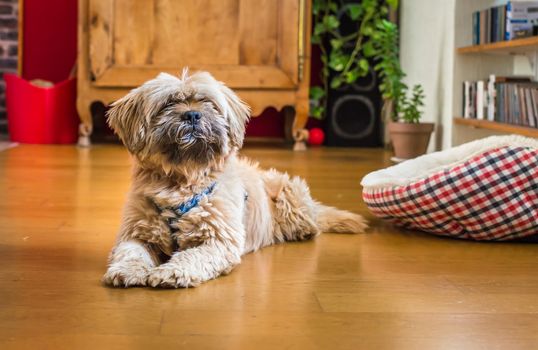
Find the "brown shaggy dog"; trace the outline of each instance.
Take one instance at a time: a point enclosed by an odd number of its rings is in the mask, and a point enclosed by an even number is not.
[[[363,218],[358,215],[322,205],[311,198],[308,187],[302,179],[272,170],[262,170],[255,164],[236,155],[242,145],[249,109],[230,89],[205,72],[188,75],[186,70],[180,78],[164,73],[140,86],[113,104],[108,114],[110,124],[135,158],[132,187],[129,193],[117,242],[110,255],[108,269],[103,278],[104,283],[115,286],[190,287],[229,272],[241,261],[242,255],[268,245],[282,242],[309,239],[324,231],[347,232],[362,232],[366,226]]]

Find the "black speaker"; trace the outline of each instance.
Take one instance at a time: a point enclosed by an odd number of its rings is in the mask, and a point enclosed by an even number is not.
[[[381,120],[381,111],[382,99],[378,88],[379,82],[377,75],[373,68],[374,63],[370,61],[370,72],[364,77],[360,78],[353,84],[342,88],[329,90],[326,124],[327,146],[356,147],[378,147],[383,145],[383,132]],[[340,28],[340,34],[344,36],[356,31],[360,23],[351,20],[346,14],[345,4],[339,12]],[[351,51],[353,47],[353,42],[345,49]],[[360,1],[345,1],[345,3],[356,3]]]

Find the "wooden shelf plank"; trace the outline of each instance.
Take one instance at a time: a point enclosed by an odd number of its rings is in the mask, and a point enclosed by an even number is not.
[[[538,50],[538,36],[531,37],[507,41],[478,45],[469,46],[465,47],[461,47],[457,49],[457,53],[462,54],[487,53],[495,53],[514,54],[518,54]]]
[[[454,117],[454,123],[460,125],[464,125],[481,129],[485,129],[507,133],[516,134],[524,136],[538,138],[538,128],[534,128],[515,125],[484,120],[470,119],[463,118],[459,117]]]

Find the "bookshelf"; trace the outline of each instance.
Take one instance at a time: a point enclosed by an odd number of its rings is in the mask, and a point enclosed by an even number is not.
[[[538,138],[538,128],[533,128],[510,124],[495,122],[486,120],[468,119],[460,117],[454,117],[454,123],[460,125],[466,126],[474,128],[490,130],[504,133],[517,134],[524,136]]]
[[[478,54],[482,53],[491,54],[511,54],[509,55],[534,53],[538,47],[538,36],[534,36],[532,37],[508,41],[499,42],[486,44],[469,46],[461,47],[455,51],[459,54]]]
[[[461,117],[463,103],[462,86],[464,81],[475,81],[482,80],[486,81],[490,74],[494,74],[498,76],[512,76],[516,75],[533,76],[534,80],[538,80],[538,36],[530,37],[508,41],[468,46],[472,41],[472,12],[507,3],[506,0],[456,0],[454,30],[454,63],[452,93],[452,144],[456,145],[492,135],[517,134],[528,137],[538,138],[538,128],[527,127],[485,120],[465,119]]]

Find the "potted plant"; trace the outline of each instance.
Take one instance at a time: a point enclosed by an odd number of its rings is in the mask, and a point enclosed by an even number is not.
[[[421,85],[415,85],[408,98],[406,89],[400,97],[397,107],[397,120],[389,122],[388,129],[394,150],[396,161],[414,158],[426,153],[431,134],[434,128],[434,123],[420,123],[421,113],[420,108],[424,106],[424,93]]]
[[[321,119],[325,116],[328,93],[330,88],[334,89],[354,83],[358,78],[364,77],[372,67],[382,80],[379,89],[383,98],[382,118],[387,123],[395,151],[396,158],[403,159],[413,158],[425,152],[434,124],[419,122],[421,114],[420,109],[423,105],[424,94],[421,85],[415,86],[409,95],[407,86],[403,81],[405,74],[401,68],[399,58],[399,41],[397,25],[386,19],[390,10],[394,11],[398,5],[398,0],[364,0],[358,4],[342,4],[333,0],[313,0],[313,10],[315,26],[311,41],[320,47],[322,64],[321,75],[322,87],[311,87],[310,94],[312,116]],[[343,11],[358,24],[356,32],[343,36],[337,30],[340,25],[337,14]],[[411,137],[405,137],[406,132],[410,133]],[[353,50],[345,49],[351,45]],[[372,60],[375,66],[370,67]]]
[[[375,68],[382,80],[380,87],[384,101],[383,108],[383,118],[388,124],[388,129],[394,150],[396,161],[410,159],[426,153],[430,137],[434,127],[434,123],[420,123],[422,113],[421,109],[424,105],[424,94],[422,86],[417,83],[409,93],[408,87],[403,81],[405,74],[401,68],[399,59],[398,28],[393,22],[383,21],[378,24],[378,39],[375,44],[376,52],[379,61]]]

